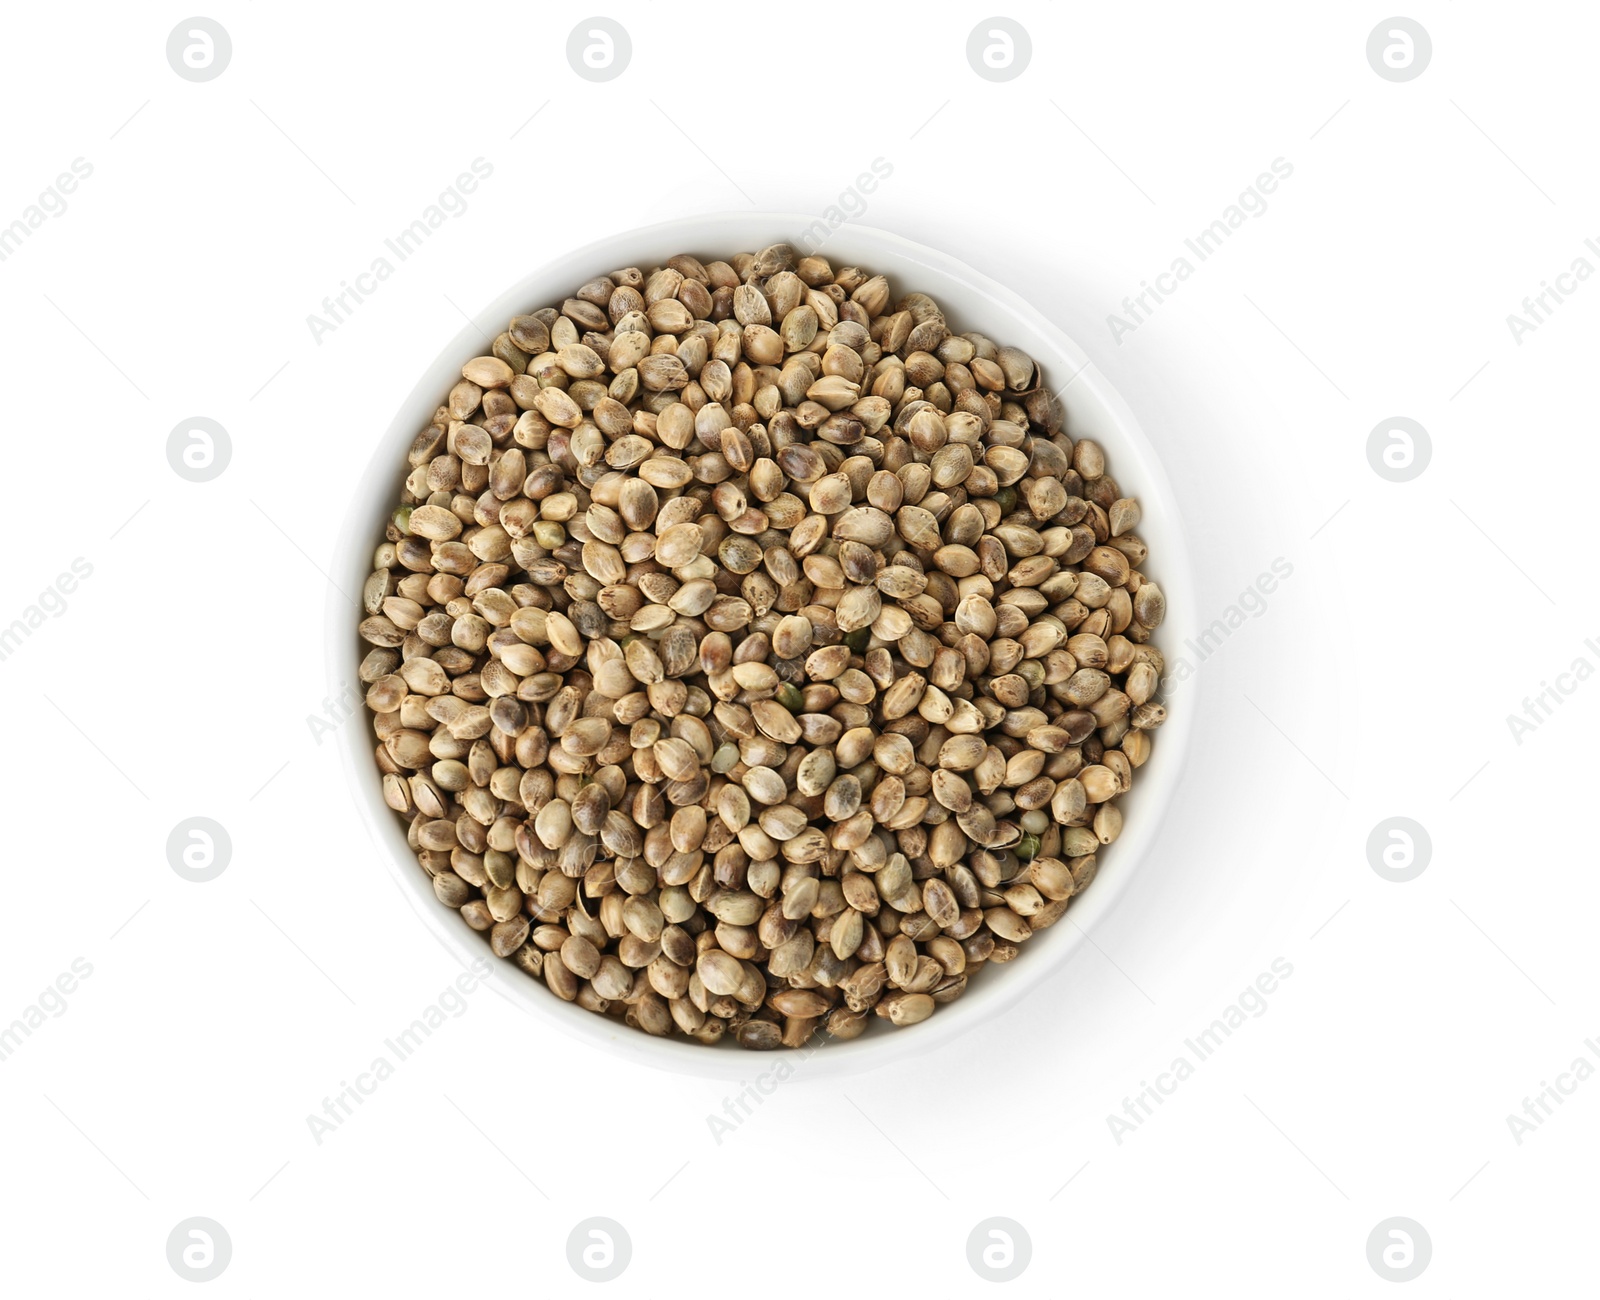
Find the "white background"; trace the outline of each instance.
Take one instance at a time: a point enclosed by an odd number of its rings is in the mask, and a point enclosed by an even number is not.
[[[2,625],[81,556],[94,572],[0,667],[8,725],[8,892],[0,918],[0,1026],[82,957],[94,972],[0,1067],[7,1131],[0,1225],[7,1288],[18,1294],[192,1294],[164,1257],[173,1225],[198,1214],[224,1225],[234,1254],[212,1293],[590,1293],[565,1260],[568,1231],[593,1214],[624,1224],[634,1257],[610,1295],[716,1289],[986,1292],[963,1247],[981,1219],[1011,1217],[1034,1243],[1015,1294],[1387,1294],[1365,1253],[1369,1232],[1392,1215],[1423,1224],[1434,1252],[1415,1295],[1496,1295],[1586,1283],[1600,1084],[1590,1079],[1519,1145],[1506,1121],[1600,1034],[1591,961],[1593,724],[1600,687],[1586,682],[1519,746],[1505,721],[1600,636],[1588,559],[1596,468],[1591,376],[1600,288],[1586,284],[1518,345],[1505,319],[1600,236],[1592,141],[1596,15],[1579,6],[1418,4],[1433,62],[1408,84],[1380,79],[1364,51],[1386,9],[1365,5],[1008,6],[1034,44],[1024,75],[995,85],[967,66],[971,7],[610,5],[633,39],[632,65],[604,86],[578,79],[564,58],[575,9],[488,2],[464,10],[232,4],[206,10],[232,35],[232,63],[205,85],[179,79],[164,52],[182,10],[138,5],[8,11],[0,83],[6,141],[0,226],[20,216],[80,156],[94,174],[0,266],[0,350],[11,412]],[[1207,622],[1281,557],[1294,574],[1206,664],[1196,749],[1156,850],[1090,948],[983,1030],[935,1055],[837,1084],[787,1082],[719,1144],[707,1126],[729,1085],[618,1068],[483,992],[320,1146],[305,1121],[449,984],[457,969],[410,912],[347,805],[336,755],[306,725],[323,707],[323,579],[351,485],[401,397],[469,314],[538,263],[608,232],[738,206],[820,212],[880,155],[894,166],[861,220],[950,251],[1027,296],[1087,349],[1137,412],[1179,492]],[[320,344],[305,320],[479,156],[495,168],[467,207]],[[1143,327],[1115,342],[1106,318],[1279,157],[1294,175]],[[1254,1018],[1120,1144],[1106,1121],[1278,957],[1294,970]],[[168,431],[198,413],[226,426],[233,461],[212,483],[184,482],[166,464]],[[197,814],[228,828],[234,856],[215,882],[185,882],[166,863],[168,831]],[[1367,464],[1368,432],[1396,414],[1428,428],[1433,460],[1413,482],[1388,483]],[[1367,861],[1368,832],[1396,814],[1428,828],[1432,862],[1409,884],[1382,879]]]

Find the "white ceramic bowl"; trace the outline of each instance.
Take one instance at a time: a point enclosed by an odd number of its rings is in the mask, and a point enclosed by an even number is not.
[[[954,332],[979,330],[1034,357],[1053,391],[1068,385],[1061,399],[1069,433],[1099,441],[1118,484],[1144,505],[1140,532],[1150,545],[1149,571],[1167,595],[1168,616],[1156,639],[1172,660],[1192,629],[1192,584],[1184,536],[1169,483],[1131,411],[1076,344],[1018,296],[950,256],[883,231],[846,223],[818,250],[836,266],[856,264],[889,277],[894,294],[923,291],[940,303]],[[405,477],[407,449],[470,358],[516,314],[558,303],[582,282],[621,266],[651,267],[682,251],[714,259],[798,237],[814,220],[797,214],[736,213],[679,220],[600,240],[525,275],[463,329],[426,370],[377,444],[368,472],[355,485],[332,576],[344,591],[359,592]],[[1103,855],[1097,878],[1068,912],[1070,919],[1030,939],[1014,963],[980,972],[961,998],[918,1026],[897,1030],[875,1020],[862,1038],[801,1053],[795,1077],[824,1078],[868,1070],[948,1044],[969,1026],[992,1020],[1029,989],[1056,973],[1115,902],[1151,844],[1183,761],[1198,694],[1192,687],[1157,735],[1151,756],[1125,800],[1125,831]],[[562,1001],[510,963],[490,957],[493,986],[541,1023],[635,1063],[706,1076],[741,1079],[784,1058],[782,1050],[759,1061],[727,1040],[716,1047],[650,1036]],[[337,733],[353,800],[393,880],[429,930],[461,961],[489,956],[485,940],[439,901],[407,845],[403,823],[382,801],[370,727],[364,712]],[[327,670],[334,693],[350,682],[365,648],[356,634],[357,617],[338,591],[330,591],[327,613]]]

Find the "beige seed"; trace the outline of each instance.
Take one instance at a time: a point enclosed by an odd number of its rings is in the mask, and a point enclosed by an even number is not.
[[[751,768],[746,772],[743,783],[744,788],[754,801],[767,805],[774,805],[782,802],[787,794],[787,789],[781,776],[769,767],[757,766]]]
[[[696,965],[696,973],[708,992],[718,996],[731,996],[738,992],[744,980],[744,969],[737,959],[716,949],[708,949],[699,956]]]
[[[492,927],[490,934],[490,946],[495,955],[501,957],[511,957],[525,943],[529,930],[529,922],[527,917],[518,917],[499,922]]]
[[[692,747],[685,741],[676,737],[669,737],[656,742],[652,748],[652,753],[662,772],[671,780],[680,781],[688,780],[700,770],[699,759]]]
[[[1093,765],[1083,769],[1078,775],[1077,779],[1089,804],[1102,804],[1122,791],[1116,774],[1109,768],[1101,765]]]
[[[687,565],[700,555],[704,540],[704,532],[700,525],[693,523],[681,523],[668,528],[657,536],[655,551],[655,558],[662,564],[670,568],[677,568]]]
[[[779,680],[774,670],[764,663],[748,662],[734,665],[732,669],[732,675],[740,687],[746,690],[759,691],[776,689]]]
[[[1133,614],[1138,621],[1145,629],[1153,629],[1160,625],[1165,616],[1166,606],[1164,595],[1155,584],[1147,581],[1141,584],[1133,599]]]
[[[889,983],[902,988],[914,977],[917,957],[915,945],[905,934],[895,935],[888,946],[884,958],[886,975]],[[884,882],[880,879],[879,885],[881,893]]]
[[[881,608],[881,595],[875,587],[860,586],[849,588],[840,599],[835,610],[835,620],[841,631],[848,632],[868,627],[878,618]]]
[[[458,536],[462,530],[461,520],[452,512],[440,506],[428,505],[411,511],[409,528],[414,535],[436,541],[450,540]]]
[[[859,950],[865,935],[865,918],[861,911],[852,908],[834,919],[829,935],[830,946],[836,958],[842,961],[847,960]]]
[[[534,831],[540,841],[546,848],[559,849],[565,844],[572,831],[571,807],[565,801],[557,799],[546,804],[537,814],[534,821]]]
[[[750,706],[756,725],[764,734],[781,743],[793,744],[802,738],[802,728],[792,712],[776,701],[770,700],[756,700]]]
[[[535,408],[550,424],[560,427],[574,429],[582,422],[583,411],[564,390],[552,387],[538,389],[533,403]]]
[[[896,1026],[904,1026],[919,1023],[933,1014],[936,1006],[934,999],[923,993],[902,992],[889,995],[878,1002],[875,1008],[877,1014],[888,1019]]]
[[[812,877],[804,877],[785,893],[781,912],[786,919],[799,920],[810,914],[817,903],[820,887],[819,881]]]
[[[948,929],[956,924],[960,915],[960,905],[949,885],[941,879],[933,878],[924,882],[922,890],[923,907],[930,918],[942,929]]]
[[[785,615],[778,623],[771,636],[773,652],[781,659],[793,660],[806,653],[811,646],[813,633],[810,621],[797,615]]]
[[[590,979],[598,972],[601,961],[601,955],[592,942],[585,938],[575,935],[567,938],[560,947],[560,957],[562,962],[573,974],[582,979]]]
[[[566,616],[551,610],[545,617],[545,631],[553,648],[564,654],[575,657],[582,653],[583,641],[575,627]]]
[[[499,388],[510,384],[515,373],[505,361],[493,356],[482,356],[467,362],[462,369],[463,378],[481,388]]]
[[[955,771],[942,768],[932,774],[932,793],[941,806],[955,813],[966,812],[972,805],[972,788],[964,778]]]

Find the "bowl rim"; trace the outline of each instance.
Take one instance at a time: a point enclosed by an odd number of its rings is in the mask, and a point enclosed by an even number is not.
[[[1066,921],[1028,945],[1021,968],[973,984],[962,997],[907,1033],[883,1029],[851,1041],[773,1053],[766,1063],[730,1043],[711,1047],[676,1038],[656,1038],[558,1000],[538,981],[488,953],[484,939],[439,904],[406,843],[402,820],[383,802],[354,670],[365,650],[356,633],[345,588],[359,593],[385,520],[398,494],[407,448],[467,360],[515,314],[567,295],[574,286],[611,269],[671,257],[645,249],[754,249],[816,227],[817,217],[801,213],[731,211],[674,219],[606,236],[537,265],[480,310],[451,338],[400,403],[352,490],[336,546],[325,605],[325,666],[331,695],[356,701],[334,737],[345,775],[370,841],[387,866],[387,875],[428,931],[464,970],[474,958],[488,961],[490,987],[562,1034],[637,1064],[702,1078],[745,1079],[766,1069],[780,1077],[829,1078],[875,1070],[942,1047],[990,1015],[1000,1015],[1065,966],[1112,911],[1163,828],[1184,770],[1202,692],[1193,681],[1183,687],[1183,708],[1172,712],[1130,798],[1140,806],[1088,889],[1074,901]],[[938,298],[953,286],[983,300],[983,320],[966,320],[967,308],[952,312],[953,324],[1003,338],[1009,328],[1031,333],[1068,363],[1071,375],[1056,392],[1075,391],[1072,402],[1061,399],[1070,433],[1073,407],[1098,406],[1101,424],[1093,429],[1121,483],[1132,484],[1157,532],[1165,538],[1155,564],[1169,608],[1160,642],[1170,650],[1192,631],[1194,588],[1186,528],[1160,458],[1125,400],[1077,343],[1024,298],[953,256],[885,230],[850,221],[830,232],[824,246],[853,249],[849,258],[903,281],[911,267],[930,278],[916,288]],[[900,263],[892,270],[878,267],[874,259]]]

